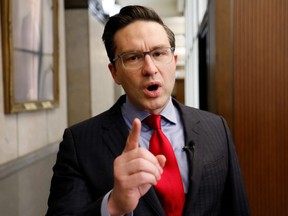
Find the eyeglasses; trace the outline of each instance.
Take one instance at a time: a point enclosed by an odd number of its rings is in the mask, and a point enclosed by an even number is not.
[[[149,55],[153,61],[155,65],[159,66],[171,63],[174,55],[175,47],[166,47],[162,48],[158,48],[150,51],[144,52],[137,51],[127,52],[122,53],[116,56],[113,60],[114,63],[117,59],[121,59],[122,64],[124,68],[129,69],[138,69],[142,67],[143,67],[146,55]]]

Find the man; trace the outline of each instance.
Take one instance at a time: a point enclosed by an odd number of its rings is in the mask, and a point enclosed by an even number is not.
[[[128,6],[121,9],[120,13],[110,18],[106,25],[102,36],[110,62],[109,69],[115,82],[124,88],[126,95],[122,96],[109,110],[95,117],[66,129],[60,147],[51,184],[51,190],[48,203],[49,207],[47,215],[133,215],[137,216],[146,215],[194,215],[249,215],[249,210],[237,158],[228,128],[224,120],[219,116],[182,105],[170,96],[175,82],[175,75],[177,56],[174,52],[175,46],[174,34],[162,21],[154,11],[140,6]],[[159,117],[162,130],[154,129],[148,116]],[[164,134],[166,141],[153,141],[154,133]],[[172,153],[166,154],[162,145],[167,143]],[[173,160],[174,172],[169,177],[171,162]],[[152,143],[158,147],[159,152],[153,150]]]

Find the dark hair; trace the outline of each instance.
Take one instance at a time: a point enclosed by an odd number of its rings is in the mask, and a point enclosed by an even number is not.
[[[117,31],[136,21],[151,21],[156,22],[163,26],[167,34],[169,41],[171,47],[175,47],[175,37],[173,32],[164,24],[162,20],[156,12],[152,9],[146,7],[135,5],[131,5],[122,8],[119,13],[109,18],[105,26],[104,31],[102,37],[106,50],[109,59],[112,64],[112,62],[115,56],[116,46],[114,40],[114,36]]]

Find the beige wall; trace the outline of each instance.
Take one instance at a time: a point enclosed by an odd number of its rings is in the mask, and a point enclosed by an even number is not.
[[[60,50],[60,63],[59,67],[60,77],[60,107],[52,110],[12,114],[4,114],[3,87],[2,50],[2,44],[0,44],[0,75],[1,79],[0,84],[0,165],[18,158],[39,149],[57,142],[62,138],[63,131],[67,124],[66,87],[66,79],[65,50],[64,25],[64,8],[63,1],[59,1],[59,28]]]
[[[83,114],[82,104],[85,103],[91,111],[85,118],[95,115],[109,108],[123,91],[120,87],[116,87],[108,69],[108,61],[101,37],[103,30],[103,24],[90,14],[87,17],[88,10],[64,10],[63,1],[59,1],[60,29],[60,107],[52,110],[8,115],[4,115],[3,104],[3,82],[1,78],[0,83],[0,189],[1,193],[0,198],[0,203],[1,215],[17,215],[33,216],[44,215],[46,211],[53,165],[54,165],[59,142],[60,142],[65,127],[67,127],[67,121],[69,114],[67,110],[73,107],[80,108],[79,114]],[[76,87],[74,98],[78,96],[78,100],[74,104],[67,106],[68,97],[72,93],[66,90],[72,86]],[[76,81],[72,82],[69,78],[71,70],[76,70]],[[4,74],[0,65],[0,78]],[[2,65],[2,54],[0,51],[0,64]],[[83,90],[83,85],[87,85],[84,92],[79,92]],[[71,46],[76,49],[71,52]],[[83,56],[83,48],[87,49],[85,51]],[[84,26],[79,27],[79,22]],[[72,28],[67,29],[67,24]],[[80,44],[75,45],[75,40]],[[72,34],[74,40],[71,41]],[[78,103],[80,97],[81,104]],[[82,77],[85,73],[85,79]],[[71,59],[74,60],[71,64]]]
[[[102,112],[110,107],[122,92],[121,89],[116,86],[108,68],[108,64],[109,62],[108,58],[106,54],[105,48],[101,38],[104,29],[104,25],[100,22],[89,12],[89,32],[90,62],[90,66],[91,78],[90,82],[91,90],[91,111],[92,116],[96,115]]]
[[[69,21],[71,24],[71,19],[75,21],[75,19],[79,21],[79,13],[85,13],[83,10],[65,10],[63,1],[59,1],[59,17],[60,55],[60,107],[52,110],[11,114],[4,114],[3,87],[3,81],[0,82],[0,165],[7,163],[47,146],[61,142],[63,132],[67,125],[68,114],[67,109],[67,98],[72,96],[67,93],[67,84],[74,86],[76,84],[67,82],[67,73],[70,73],[68,66],[66,69],[67,56],[70,55],[68,59],[76,57],[77,51],[67,53],[66,47],[75,47],[75,42],[66,39],[70,35],[79,35],[79,29],[65,27],[65,18],[69,17]],[[108,63],[109,63],[101,37],[105,26],[99,21],[87,10],[88,14],[88,35],[87,37],[89,41],[84,43],[88,45],[88,51],[87,56],[82,58],[89,58],[85,71],[89,71],[90,74],[85,85],[90,86],[89,92],[83,102],[89,104],[91,110],[89,114],[86,118],[96,115],[111,107],[117,98],[124,93],[122,87],[116,86],[108,69]],[[74,64],[73,69],[77,69],[78,81],[83,78],[81,70],[79,72],[79,61]],[[79,108],[79,102],[70,105],[70,107]],[[3,70],[0,66],[0,77],[3,78]],[[78,85],[75,97],[80,96]],[[2,67],[2,52],[0,52],[0,63]],[[79,116],[84,111],[80,110]],[[0,50],[2,50],[2,44],[0,44]],[[81,60],[78,56],[76,59]]]
[[[66,52],[67,74],[67,88],[68,110],[68,124],[72,125],[83,120],[96,115],[110,108],[121,92],[121,88],[117,88],[109,71],[108,66],[109,61],[101,38],[105,26],[87,9],[80,8],[82,9],[66,9],[65,13],[66,39]],[[81,103],[79,103],[79,98],[81,98]]]

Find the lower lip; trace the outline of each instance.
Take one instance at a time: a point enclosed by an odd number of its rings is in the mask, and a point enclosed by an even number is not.
[[[144,90],[144,94],[149,97],[154,98],[159,96],[160,94],[160,86],[158,89],[154,91],[150,91],[146,89]]]

